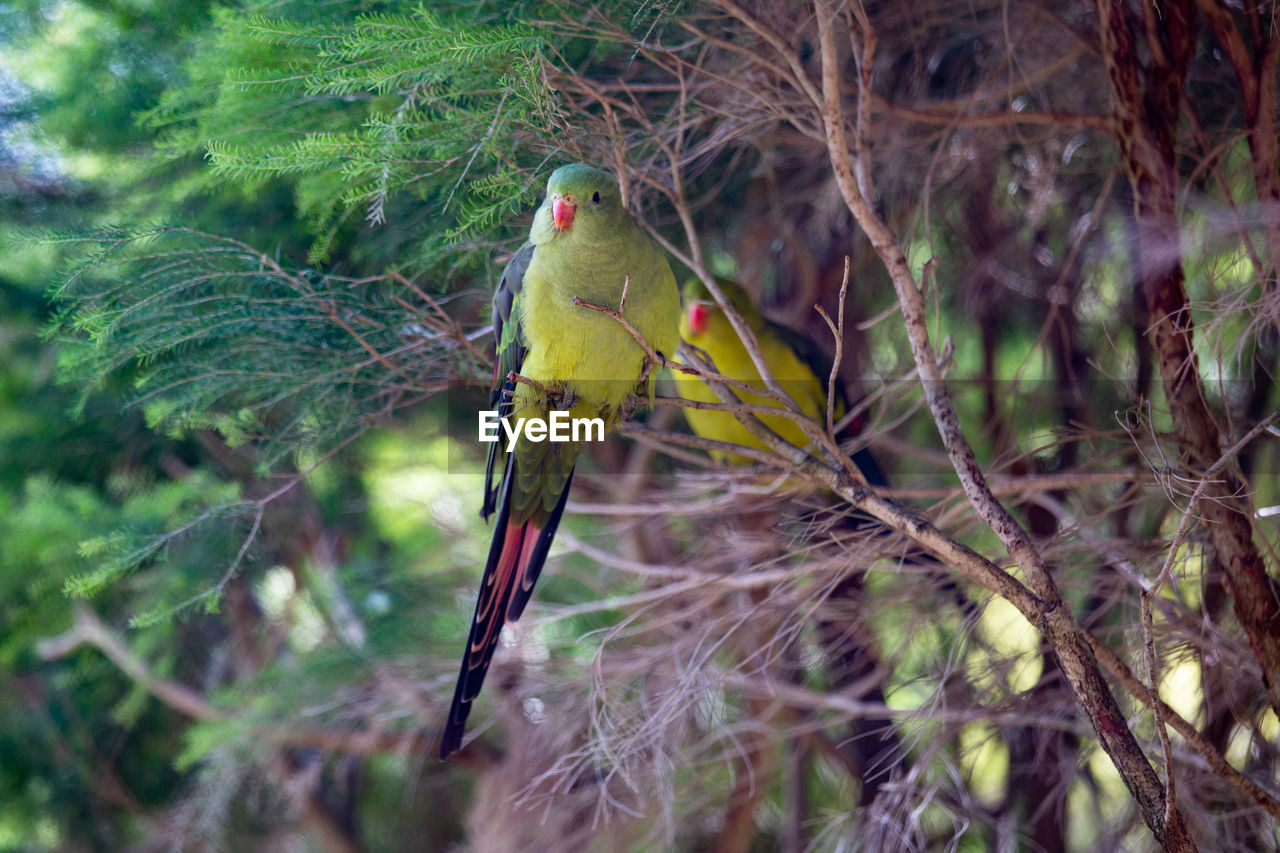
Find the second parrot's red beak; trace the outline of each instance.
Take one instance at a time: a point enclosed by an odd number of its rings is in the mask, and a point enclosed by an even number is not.
[[[706,329],[707,323],[709,316],[709,309],[706,304],[699,302],[692,302],[689,307],[688,312],[688,326],[692,334],[701,335]]]
[[[558,198],[553,201],[553,220],[556,229],[560,231],[568,230],[572,225],[577,206],[564,198]]]

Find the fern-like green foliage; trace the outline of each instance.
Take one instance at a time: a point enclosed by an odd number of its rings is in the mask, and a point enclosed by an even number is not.
[[[404,3],[374,4],[350,18],[356,3],[339,7],[259,2],[217,14],[212,32],[199,39],[190,70],[192,84],[169,92],[146,119],[163,132],[165,149],[175,156],[198,151],[212,164],[211,180],[231,180],[250,187],[281,177],[296,182],[298,203],[315,231],[312,261],[329,258],[340,233],[362,219],[398,235],[397,257],[415,256],[428,266],[447,240],[478,236],[531,198],[537,183],[529,173],[541,166],[560,105],[541,72],[549,47],[536,28],[515,22],[506,4],[436,4],[436,11]],[[431,210],[432,229],[410,235],[423,203]],[[470,181],[486,178],[482,200]]]
[[[81,400],[113,376],[128,374],[134,391],[132,405],[142,406],[152,427],[179,434],[191,429],[215,429],[234,447],[252,440],[262,448],[264,474],[290,453],[297,460],[324,451],[398,407],[468,379],[481,380],[483,352],[469,345],[459,324],[419,287],[395,274],[356,279],[290,268],[238,241],[177,227],[136,230],[115,230],[51,239],[84,249],[75,271],[54,293],[62,308],[49,332],[62,339],[60,366],[64,378],[82,386]]]
[[[389,413],[459,384],[485,382],[487,354],[469,340],[462,324],[417,284],[395,273],[358,279],[290,268],[236,240],[180,228],[118,229],[48,239],[81,252],[74,271],[54,293],[60,309],[47,333],[59,339],[62,376],[81,385],[80,406],[96,388],[126,382],[151,427],[178,437],[199,430],[216,431],[231,448],[252,442],[259,476],[279,478],[281,491]],[[63,591],[78,598],[95,595],[115,581],[159,560],[172,564],[172,547],[209,547],[203,581],[178,587],[132,621],[141,627],[198,603],[213,610],[227,581],[246,566],[270,496],[241,496],[236,485],[199,484],[188,478],[171,487],[147,487],[125,517],[139,521],[83,542],[79,552],[95,567],[66,579]]]

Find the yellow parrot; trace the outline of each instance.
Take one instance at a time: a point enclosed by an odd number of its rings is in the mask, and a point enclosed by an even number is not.
[[[830,363],[815,344],[764,318],[743,288],[732,281],[717,280],[727,299],[751,330],[769,370],[805,414],[825,424]],[[855,683],[875,672],[877,657],[869,641],[869,633],[855,607],[861,593],[864,573],[854,572],[833,586],[828,600],[838,603],[837,616],[821,616],[815,626],[828,658],[829,675],[836,686]],[[764,390],[766,384],[728,318],[699,279],[687,283],[680,336],[709,355],[722,375]],[[851,723],[852,734],[839,747],[862,779],[861,804],[872,803],[893,766],[900,762],[903,751],[891,719],[872,717]],[[758,449],[769,449],[729,412],[685,408],[684,412],[693,431],[699,436]],[[810,439],[793,421],[785,417],[764,415],[760,419],[789,443],[802,448],[810,444]],[[685,398],[718,403],[719,399],[712,388],[696,377],[676,373],[677,387]],[[888,481],[870,451],[864,447],[853,453],[852,460],[872,486],[886,486]],[[870,518],[854,513],[843,522],[851,530],[873,530]],[[745,402],[780,407],[774,400],[732,389]],[[883,686],[875,684],[861,697],[867,702],[884,702]],[[753,461],[731,453],[714,453],[716,457],[733,464],[751,465]],[[849,407],[839,386],[834,415],[841,418]],[[856,417],[845,432],[854,436],[863,428]]]
[[[679,343],[680,295],[671,270],[658,245],[641,229],[624,206],[616,179],[604,171],[579,163],[560,167],[549,178],[546,196],[535,215],[527,243],[508,261],[494,295],[493,318],[496,356],[492,405],[509,424],[520,419],[549,421],[553,413],[566,410],[574,418],[600,418],[608,430],[621,421],[623,406],[631,396],[650,396],[653,378],[644,350],[615,318],[575,303],[575,299],[618,310],[659,354],[673,354]],[[523,431],[509,445],[500,441],[489,446],[482,516],[498,513],[472,624],[439,754],[443,760],[460,746],[471,704],[480,691],[503,625],[519,619],[543,566],[563,512],[581,441],[554,442]],[[505,458],[497,484],[493,481],[499,458]],[[508,379],[515,372],[536,385]]]
[[[830,364],[817,346],[788,329],[764,318],[746,291],[734,282],[716,279],[727,299],[753,332],[763,358],[774,377],[805,414],[825,424]],[[763,390],[767,387],[748,351],[727,317],[699,279],[690,280],[684,287],[685,306],[679,330],[682,338],[705,352],[711,358],[720,374]],[[685,408],[685,417],[698,436],[756,449],[769,450],[731,412]],[[783,416],[762,415],[759,420],[788,442],[803,449],[812,442],[794,420]],[[674,373],[680,397],[707,402],[721,402],[713,389],[696,376]],[[886,485],[886,479],[871,453],[863,447],[853,454],[853,460],[871,485]],[[780,404],[766,397],[733,389],[743,402],[781,408]],[[751,465],[753,460],[732,453],[712,452],[716,458],[736,464]],[[841,387],[837,385],[836,418],[841,418],[849,408]],[[862,426],[856,417],[845,432],[855,436]]]

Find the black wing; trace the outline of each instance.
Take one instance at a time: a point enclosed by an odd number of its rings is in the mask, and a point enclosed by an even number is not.
[[[533,257],[535,246],[528,242],[513,255],[504,269],[494,294],[492,320],[494,333],[495,359],[490,406],[504,417],[511,411],[515,383],[507,378],[510,373],[519,371],[527,354],[520,325],[519,305],[525,274]],[[502,481],[494,482],[498,456],[506,450],[505,434],[499,429],[498,440],[490,444],[486,465],[481,515],[486,521],[496,509]]]
[[[772,321],[766,320],[772,331],[779,336],[812,371],[825,388],[829,382],[833,361],[813,340]],[[871,486],[888,486],[887,478],[870,450],[863,445],[850,457]],[[843,383],[839,381],[835,382],[836,411],[848,411],[851,406]],[[843,434],[848,437],[855,436],[861,432],[860,420],[855,418]]]

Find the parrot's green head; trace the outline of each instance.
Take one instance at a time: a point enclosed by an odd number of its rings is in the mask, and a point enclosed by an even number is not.
[[[736,336],[718,304],[700,279],[694,278],[686,282],[683,289],[684,313],[682,318],[681,337],[695,344],[702,335],[726,333]],[[717,282],[732,306],[753,330],[760,328],[762,321],[754,302],[744,288],[735,282],[717,277]]]
[[[622,202],[618,182],[608,173],[581,163],[575,163],[558,168],[549,178],[546,198],[537,216],[543,226],[578,242],[597,243],[618,238],[621,228],[634,224]]]

